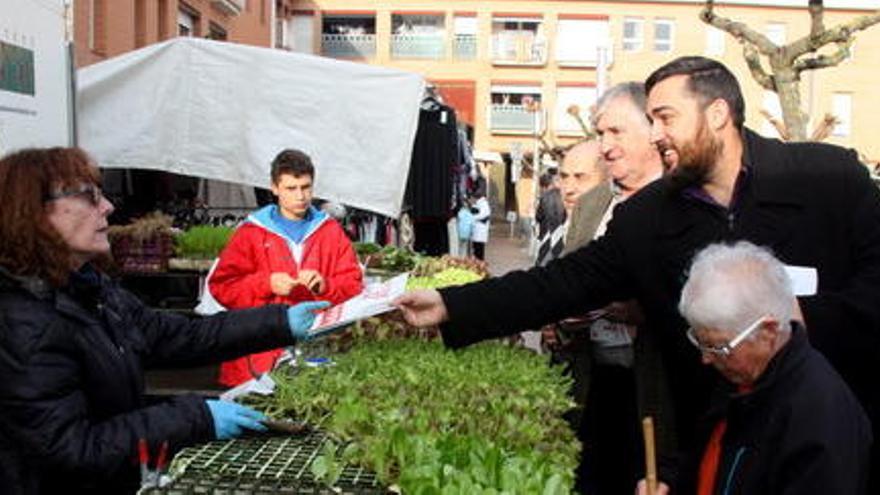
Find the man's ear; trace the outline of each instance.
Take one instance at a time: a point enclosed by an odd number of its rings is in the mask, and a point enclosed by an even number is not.
[[[718,131],[724,128],[728,123],[732,124],[730,107],[726,101],[720,98],[717,98],[707,106],[706,110],[707,122],[711,129]]]
[[[761,325],[760,332],[761,338],[766,338],[770,339],[775,340],[779,333],[781,326],[779,320],[773,317],[767,316]]]

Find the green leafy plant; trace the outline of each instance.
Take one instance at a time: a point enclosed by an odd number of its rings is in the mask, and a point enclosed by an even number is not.
[[[370,242],[357,242],[353,243],[354,250],[358,257],[362,258],[368,255],[374,254],[380,251],[381,247],[378,244]]]
[[[194,226],[182,233],[178,234],[175,238],[175,250],[177,255],[184,258],[199,259],[212,259],[218,256],[228,242],[235,229],[231,227],[215,226]]]
[[[316,480],[322,481],[332,486],[337,482],[343,470],[344,464],[337,456],[338,447],[334,441],[328,441],[321,447],[321,452],[315,459],[310,468],[311,472]]]
[[[396,272],[405,272],[413,269],[422,256],[406,249],[389,245],[382,247],[372,243],[355,244],[355,249],[365,266],[370,269],[375,269]]]
[[[574,406],[567,394],[570,382],[557,367],[548,366],[547,358],[523,349],[492,342],[476,345],[462,351],[447,351],[440,342],[408,339],[358,342],[350,352],[334,356],[335,366],[275,371],[276,392],[270,397],[253,397],[250,401],[274,417],[289,417],[319,425],[345,445],[342,459],[372,469],[386,486],[397,487],[404,493],[451,494],[493,493],[569,493],[573,486],[573,475],[580,446],[561,414]],[[337,450],[327,446],[312,474],[330,484],[340,462]]]

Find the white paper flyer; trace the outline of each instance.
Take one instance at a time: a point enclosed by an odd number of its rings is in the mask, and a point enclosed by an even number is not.
[[[366,286],[360,294],[340,304],[327,309],[318,315],[309,332],[310,337],[314,337],[339,327],[351,324],[359,320],[394,310],[391,302],[404,293],[409,274],[405,273],[380,283],[376,283]]]

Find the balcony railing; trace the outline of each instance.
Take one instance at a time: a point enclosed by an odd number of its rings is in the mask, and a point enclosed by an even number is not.
[[[244,0],[212,0],[212,4],[222,12],[228,15],[238,16],[244,9]]]
[[[371,58],[375,56],[376,50],[376,34],[322,34],[321,54],[325,56],[340,58]]]
[[[499,104],[492,104],[490,111],[490,125],[492,131],[523,133],[533,133],[536,128],[540,128],[540,121],[536,126],[536,119],[540,119],[540,112],[531,112],[521,105]]]
[[[444,55],[444,37],[443,33],[411,33],[409,34],[393,34],[391,38],[391,54],[393,58],[441,59]]]
[[[462,60],[472,60],[476,59],[477,53],[477,39],[476,35],[466,34],[456,34],[454,40],[453,44],[454,55],[455,59]]]
[[[531,65],[544,65],[547,60],[547,41],[542,37],[537,37],[530,32],[510,31],[503,31],[492,35],[492,62],[498,64]]]

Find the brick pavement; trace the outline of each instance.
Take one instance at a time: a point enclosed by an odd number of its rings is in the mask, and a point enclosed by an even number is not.
[[[508,224],[504,222],[493,220],[490,232],[489,240],[486,250],[486,260],[489,265],[490,273],[495,276],[503,275],[509,271],[531,267],[533,262],[527,251],[528,245],[526,240],[510,236],[510,230]]]

